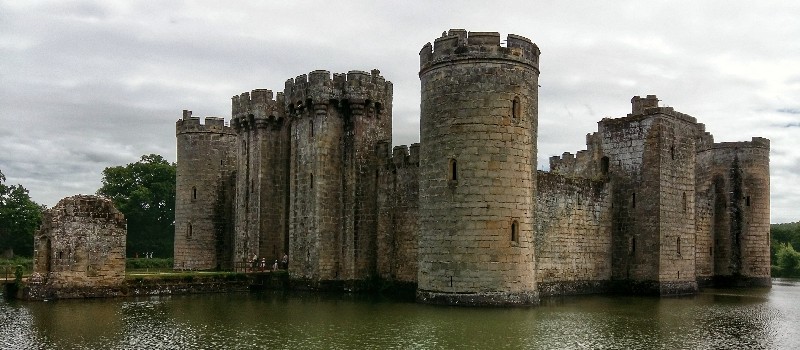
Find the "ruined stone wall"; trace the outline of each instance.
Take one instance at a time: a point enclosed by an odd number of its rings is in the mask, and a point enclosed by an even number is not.
[[[424,46],[420,52],[421,106],[419,262],[417,299],[423,302],[457,304],[521,304],[538,302],[534,264],[532,213],[535,187],[536,143],[538,120],[538,47],[526,38],[509,34],[505,47],[500,47],[500,34],[451,30],[447,34]]]
[[[316,281],[345,281],[365,278],[376,273],[378,176],[379,162],[376,146],[391,139],[391,108],[392,85],[381,76],[378,70],[370,72],[352,71],[346,74],[334,74],[332,79],[328,71],[315,71],[288,81],[284,92],[286,97],[285,108],[291,117],[290,196],[290,274],[296,278],[304,278]]]
[[[34,271],[42,276],[46,287],[61,288],[98,287],[119,285],[124,281],[125,273],[126,222],[122,213],[117,210],[110,199],[82,194],[62,199],[53,207],[44,212],[42,224],[35,234]]]
[[[289,140],[289,123],[283,108],[283,96],[280,92],[275,100],[271,90],[255,90],[232,98],[232,110],[233,118],[231,124],[237,132],[237,151],[238,155],[237,176],[237,208],[235,244],[236,248],[235,261],[250,261],[254,257],[267,259],[270,264],[279,259],[288,251],[288,186],[290,145]]]
[[[755,136],[750,142],[733,142],[717,143],[697,155],[704,167],[702,187],[698,186],[698,191],[706,196],[705,200],[710,212],[710,237],[708,238],[712,253],[710,259],[713,263],[705,262],[706,266],[713,264],[713,278],[720,284],[745,284],[770,285],[769,244],[769,140]]]
[[[535,234],[534,240],[538,285],[541,296],[603,292],[608,289],[608,283],[611,279],[611,198],[610,184],[606,182],[567,177],[561,175],[539,171],[537,177],[536,207],[534,212]]]
[[[177,150],[175,229],[174,256],[174,265],[176,269],[209,269],[230,267],[233,224],[234,173],[236,165],[235,132],[225,124],[222,118],[207,117],[202,125],[200,118],[190,116],[192,111],[184,111],[182,120],[176,121]]]
[[[413,144],[409,147],[404,145],[394,147],[391,157],[387,157],[383,167],[379,173],[377,264],[379,276],[384,280],[409,284],[416,284],[418,260],[417,245],[419,206],[419,144]],[[384,143],[380,153],[388,155],[388,143]]]

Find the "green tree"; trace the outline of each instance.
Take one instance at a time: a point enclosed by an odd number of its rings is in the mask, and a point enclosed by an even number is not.
[[[791,245],[795,251],[800,251],[800,223],[791,223],[773,224],[770,226],[771,244],[771,261],[772,265],[777,265],[777,252],[782,243],[787,243]]]
[[[798,252],[788,243],[779,244],[776,254],[777,258],[777,265],[780,269],[780,274],[784,277],[796,277],[800,276],[800,252]]]
[[[29,257],[33,256],[33,236],[35,231],[41,223],[44,207],[31,200],[27,189],[20,185],[15,185],[9,186],[5,184],[6,179],[0,170],[0,254],[10,251],[12,255],[16,254]]]
[[[172,257],[173,253],[176,171],[176,164],[167,162],[161,155],[151,154],[142,156],[139,161],[122,166],[109,167],[103,170],[102,186],[96,193],[110,198],[118,209],[125,215],[128,224],[127,253],[128,257],[147,252],[153,252],[155,257]]]

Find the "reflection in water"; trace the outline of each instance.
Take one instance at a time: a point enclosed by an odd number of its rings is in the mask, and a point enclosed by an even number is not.
[[[466,308],[433,306],[363,297],[276,293],[254,294],[222,294],[132,299],[79,300],[50,302],[0,302],[0,348],[69,348],[84,349],[107,348],[187,348],[351,348],[498,349],[513,348],[552,349],[637,349],[800,348],[800,285],[797,281],[776,279],[772,289],[708,289],[693,297],[671,298],[613,296],[589,296],[546,299],[540,307],[522,308]]]

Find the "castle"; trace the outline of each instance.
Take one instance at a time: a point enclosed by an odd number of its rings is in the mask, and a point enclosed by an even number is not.
[[[377,71],[340,74],[318,71],[287,80],[283,92],[256,90],[233,97],[230,126],[221,118],[196,118],[187,110],[177,122],[177,173],[175,269],[230,269],[257,256],[273,261],[288,253],[290,278],[313,287],[333,286],[345,288],[376,279],[395,285],[413,286],[420,302],[471,305],[536,304],[542,296],[618,291],[666,295],[692,293],[707,285],[770,285],[769,238],[769,140],[756,137],[747,142],[717,143],[693,117],[659,105],[656,96],[633,97],[631,111],[626,117],[599,120],[597,131],[587,135],[586,150],[550,157],[550,171],[537,171],[539,47],[525,37],[509,34],[503,45],[497,32],[469,32],[458,29],[448,31],[420,51],[421,107],[420,144],[392,147],[392,84]]]

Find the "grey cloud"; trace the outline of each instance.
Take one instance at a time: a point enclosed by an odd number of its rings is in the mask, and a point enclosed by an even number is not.
[[[494,2],[421,2],[410,5],[364,1],[341,3],[241,2],[234,6],[209,2],[1,2],[0,7],[0,140],[0,168],[6,176],[26,186],[37,201],[54,204],[59,198],[79,192],[90,193],[98,189],[102,168],[136,161],[141,154],[158,153],[175,161],[174,123],[185,108],[199,115],[229,116],[230,96],[261,87],[281,92],[286,79],[318,69],[340,72],[378,68],[394,85],[394,144],[419,142],[419,110],[418,51],[449,28],[519,34],[530,38],[542,48],[539,106],[539,166],[545,166],[549,156],[585,149],[585,134],[596,131],[600,118],[623,116],[629,112],[631,96],[657,93],[663,103],[698,118],[719,141],[747,140],[756,134],[773,140],[773,219],[790,219],[799,203],[779,187],[793,184],[791,160],[798,156],[797,140],[788,131],[799,125],[788,118],[797,114],[790,103],[800,92],[796,79],[800,71],[788,72],[778,81],[765,80],[769,73],[756,70],[783,62],[797,62],[800,49],[800,28],[792,16],[798,11],[797,3],[731,3],[722,1],[648,4],[645,12],[639,2],[593,3],[523,3],[501,0]]]

